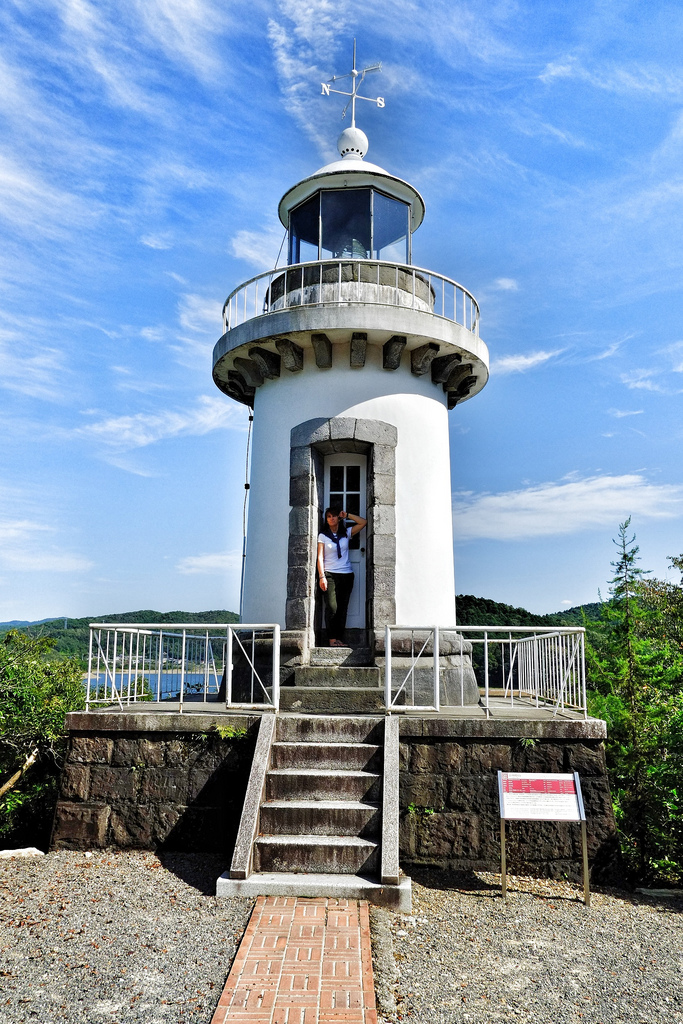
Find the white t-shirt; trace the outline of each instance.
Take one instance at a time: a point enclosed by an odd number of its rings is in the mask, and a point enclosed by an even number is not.
[[[338,557],[337,550],[337,544],[332,538],[321,532],[318,536],[318,543],[324,544],[323,557],[323,564],[326,572],[339,573],[352,573],[353,569],[350,562],[349,555],[349,543],[352,527],[349,527],[346,536],[339,537],[339,545],[341,552],[341,558]]]

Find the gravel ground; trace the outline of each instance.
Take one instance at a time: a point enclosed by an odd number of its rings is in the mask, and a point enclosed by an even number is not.
[[[372,924],[378,1006],[385,1020],[404,1020],[418,1024],[475,1024],[522,1019],[541,1024],[650,1024],[683,1022],[683,898],[652,897],[605,890],[593,892],[591,908],[584,908],[578,887],[559,882],[511,878],[507,906],[501,899],[497,876],[484,874],[458,876],[426,871],[413,876],[414,912],[410,917],[373,909]],[[195,1021],[209,1024],[252,907],[252,900],[214,900],[215,879],[224,867],[218,858],[180,855],[129,853],[54,853],[40,858],[0,860],[0,1024],[29,1022],[83,1024],[172,1024]]]
[[[425,1024],[480,1024],[484,1022],[522,1020],[548,1024],[683,1023],[683,898],[653,897],[611,890],[592,892],[590,909],[583,906],[580,888],[567,883],[511,877],[507,906],[500,897],[499,876],[481,873],[462,877],[434,872],[413,873],[413,916],[387,915],[399,974],[396,1012],[388,1005],[378,1004],[385,1017]]]
[[[225,863],[211,856],[164,855],[163,861],[149,853],[84,853],[59,852],[36,858],[0,860],[0,1024],[40,1021],[44,1024],[102,1024],[210,1022],[253,905],[250,899],[215,900],[215,882]]]

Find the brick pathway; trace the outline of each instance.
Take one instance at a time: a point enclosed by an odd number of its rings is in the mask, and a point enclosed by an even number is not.
[[[365,901],[288,897],[259,897],[235,959],[211,1024],[231,1024],[236,1021],[262,1024],[377,1024],[371,954],[368,906]]]

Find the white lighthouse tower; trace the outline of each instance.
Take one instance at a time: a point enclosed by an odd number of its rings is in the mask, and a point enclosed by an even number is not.
[[[347,625],[371,650],[389,624],[454,626],[454,577],[448,412],[483,389],[488,377],[488,351],[479,336],[479,309],[469,290],[447,277],[412,264],[412,236],[426,215],[423,199],[412,185],[367,160],[368,139],[355,125],[355,104],[365,72],[354,69],[350,97],[352,124],[338,137],[339,158],[291,187],[279,202],[279,217],[288,233],[288,266],[260,275],[236,289],[225,303],[225,332],[214,348],[213,377],[222,392],[253,409],[253,443],[242,617],[245,622],[279,623],[306,665],[311,650],[321,643],[319,598],[315,574],[316,541],[324,507],[337,503],[369,520],[352,555],[356,577]],[[322,92],[339,92],[331,80]]]

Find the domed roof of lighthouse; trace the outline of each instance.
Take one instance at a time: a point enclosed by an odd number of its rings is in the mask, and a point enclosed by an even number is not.
[[[288,227],[290,212],[320,190],[373,186],[391,197],[409,204],[411,212],[411,231],[415,231],[423,221],[425,213],[425,203],[417,189],[407,182],[391,174],[383,168],[364,159],[370,145],[365,133],[354,125],[343,130],[336,143],[341,158],[324,166],[289,189],[280,200],[278,209],[279,217],[284,227]]]

